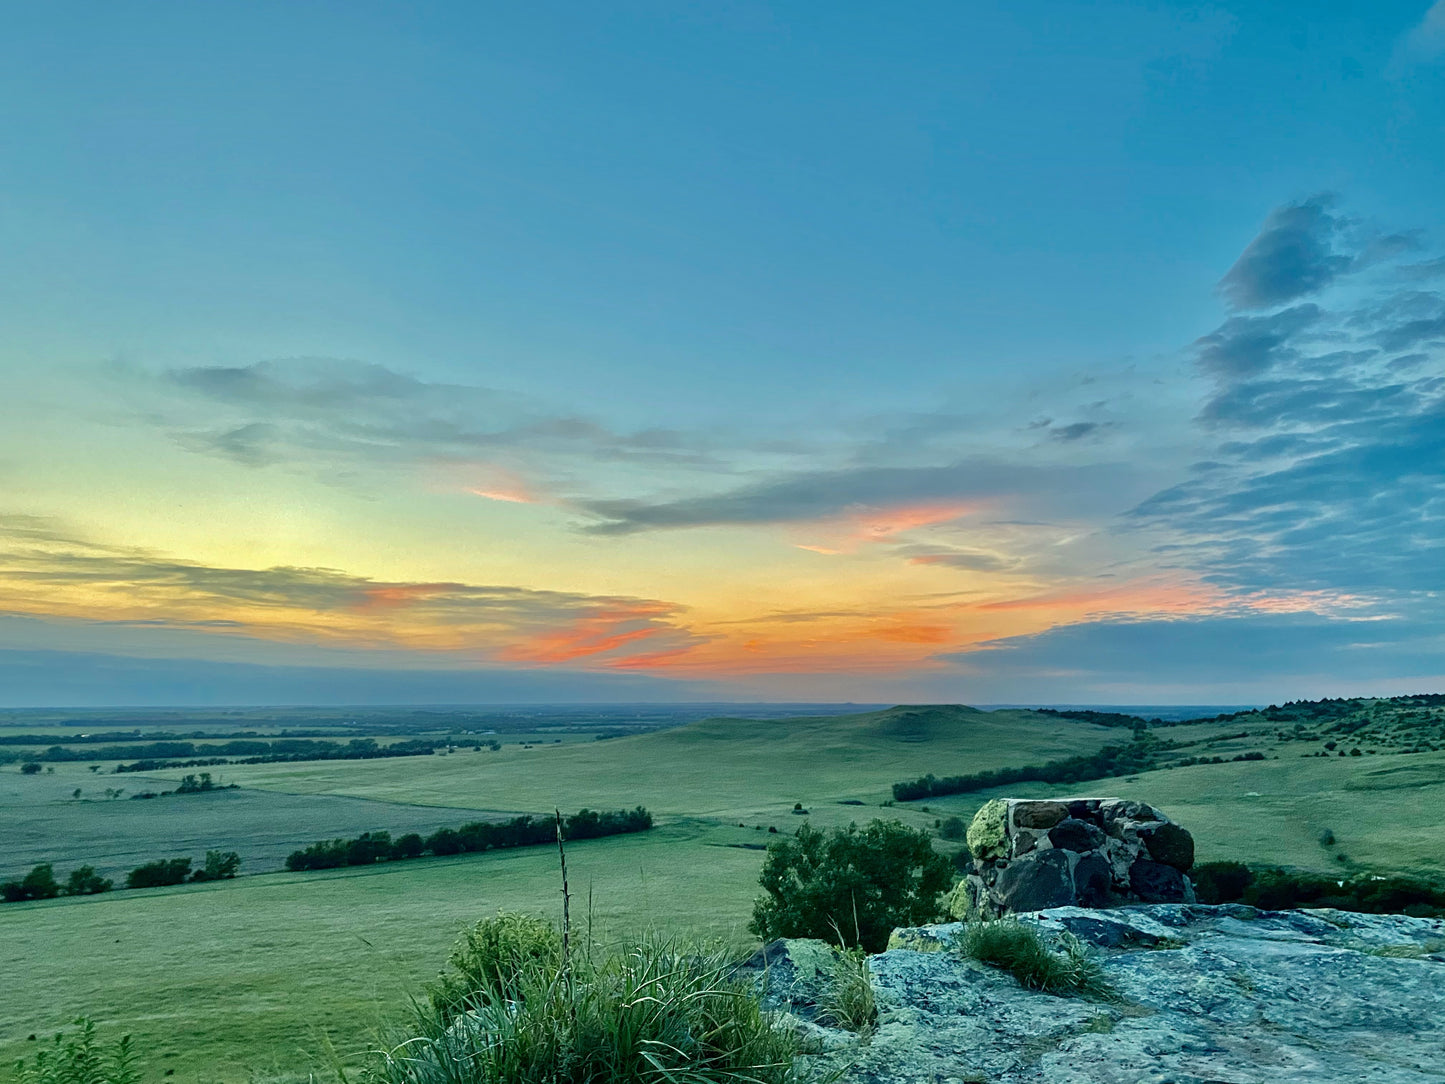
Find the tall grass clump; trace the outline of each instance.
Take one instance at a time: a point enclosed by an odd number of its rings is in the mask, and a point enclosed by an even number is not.
[[[868,1031],[876,1019],[876,1006],[867,955],[860,949],[834,949],[835,954],[819,1004],[821,1018],[825,1023],[856,1032]]]
[[[1100,964],[1087,947],[1072,934],[1065,932],[1058,937],[1058,949],[1051,948],[1037,930],[1012,919],[969,923],[965,928],[958,946],[964,956],[1011,973],[1023,986],[1059,996],[1078,996],[1109,1001],[1117,995],[1104,975]]]
[[[410,1037],[374,1055],[364,1075],[371,1084],[761,1084],[800,1084],[804,1073],[794,1060],[801,1047],[796,1032],[765,1012],[751,983],[735,975],[734,960],[727,954],[652,937],[612,948],[586,944],[564,959],[559,934],[540,920],[506,914],[486,923],[459,947],[451,968],[425,1002],[417,1002]]]
[[[110,1045],[102,1045],[96,1038],[94,1022],[82,1017],[75,1022],[78,1030],[69,1036],[58,1032],[47,1047],[37,1052],[29,1062],[22,1060],[16,1063],[15,1074],[20,1084],[137,1084],[141,1078],[131,1038],[128,1034]]]

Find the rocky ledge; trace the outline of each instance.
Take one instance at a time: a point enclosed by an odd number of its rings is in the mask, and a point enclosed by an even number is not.
[[[1397,916],[1363,915],[1330,910],[1267,912],[1247,907],[1164,904],[1098,911],[1066,906],[1019,917],[1052,937],[1066,930],[1095,948],[1118,1000],[1096,1001],[1054,996],[1022,988],[1010,974],[967,960],[951,949],[961,923],[896,931],[890,950],[871,959],[872,979],[879,1010],[876,1028],[858,1038],[803,1022],[803,1029],[821,1036],[822,1057],[844,1069],[843,1080],[864,1084],[1347,1084],[1420,1084],[1445,1081],[1445,921]],[[771,1001],[809,1021],[816,992],[818,943],[781,942],[769,947]]]

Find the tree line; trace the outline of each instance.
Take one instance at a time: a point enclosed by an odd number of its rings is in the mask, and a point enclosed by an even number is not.
[[[0,902],[11,903],[104,893],[114,889],[114,881],[102,877],[88,864],[72,871],[64,884],[56,879],[53,863],[39,863],[21,879],[0,883]],[[154,860],[127,873],[124,888],[131,889],[166,886],[189,882],[196,883],[235,878],[242,862],[237,853],[209,850],[200,868],[192,869],[192,859],[188,857]]]
[[[455,829],[443,828],[426,837],[412,831],[394,839],[388,831],[367,832],[356,838],[319,841],[286,857],[285,865],[287,870],[300,871],[336,868],[415,858],[429,854],[442,856],[553,843],[557,832],[555,820],[524,815],[502,823],[472,822]],[[653,826],[653,817],[644,807],[603,813],[586,809],[563,819],[563,839],[578,840],[645,831]]]
[[[414,739],[383,745],[371,738],[353,739],[345,743],[327,740],[286,738],[269,740],[245,739],[199,744],[189,741],[156,741],[132,744],[117,744],[82,748],[54,745],[42,750],[0,750],[0,764],[20,761],[47,763],[139,760],[139,764],[121,765],[116,771],[148,771],[166,767],[206,766],[222,763],[265,763],[295,760],[360,759],[414,755],[430,755],[447,744],[443,741]],[[193,758],[191,763],[174,763],[180,758]],[[231,761],[231,758],[255,758]]]
[[[1160,741],[1140,729],[1130,743],[1106,746],[1094,753],[1067,757],[1042,764],[982,771],[974,774],[938,778],[930,773],[916,780],[894,783],[892,790],[895,801],[907,801],[965,793],[1024,782],[1071,783],[1132,774],[1157,767],[1163,753],[1178,748],[1176,743]]]

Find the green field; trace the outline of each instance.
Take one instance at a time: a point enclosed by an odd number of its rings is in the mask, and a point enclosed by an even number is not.
[[[981,770],[1086,752],[1122,738],[1119,730],[1046,718],[1027,711],[986,712],[949,707],[781,720],[718,719],[633,737],[551,748],[506,745],[500,753],[460,753],[447,757],[230,766],[225,778],[244,786],[300,794],[332,794],[442,806],[549,811],[553,808],[613,808],[643,804],[659,815],[703,816],[727,822],[786,814],[797,801],[821,811],[846,798],[875,805],[889,797],[893,781],[911,775]]]
[[[819,825],[890,816],[924,828],[951,814],[966,815],[995,795],[1117,794],[1153,802],[1195,833],[1200,859],[1229,858],[1343,872],[1365,869],[1445,872],[1445,751],[1403,752],[1409,736],[1392,717],[1351,733],[1370,747],[1357,756],[1320,755],[1332,733],[1323,723],[1302,734],[1265,717],[1163,729],[1160,737],[1189,744],[1173,755],[1262,753],[1269,759],[1162,769],[1065,787],[1029,784],[880,808],[898,780],[1044,762],[1129,740],[1129,731],[1026,712],[939,708],[779,720],[712,720],[626,738],[523,747],[512,740],[502,751],[367,761],[322,761],[218,768],[252,804],[272,801],[300,844],[325,835],[304,815],[307,801],[362,801],[369,814],[395,812],[397,821],[368,827],[404,829],[403,815],[460,823],[481,810],[609,809],[644,804],[659,816],[651,833],[574,844],[568,854],[579,911],[590,890],[599,932],[617,933],[651,927],[742,942],[769,826],[788,833],[806,817]],[[558,913],[556,853],[543,847],[308,874],[273,873],[214,884],[0,906],[0,1064],[34,1048],[25,1036],[49,1032],[81,1012],[136,1035],[154,1066],[174,1070],[176,1081],[236,1081],[310,1071],[324,1032],[346,1051],[359,1048],[380,1018],[396,1013],[438,967],[461,927],[502,907]],[[100,783],[78,763],[30,781],[56,790]],[[1327,827],[1339,841],[1330,849],[1318,842]]]

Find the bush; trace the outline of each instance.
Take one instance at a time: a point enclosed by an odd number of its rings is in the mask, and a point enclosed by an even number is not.
[[[96,1042],[94,1025],[89,1019],[82,1018],[76,1021],[79,1032],[69,1037],[58,1032],[48,1047],[36,1053],[29,1063],[22,1060],[16,1064],[16,1073],[20,1084],[137,1084],[140,1076],[130,1035],[124,1036],[110,1047],[102,1047]]]
[[[874,820],[861,830],[855,825],[823,831],[804,824],[795,834],[770,843],[759,882],[767,894],[756,899],[750,929],[767,940],[779,937],[807,937],[860,946],[871,952],[882,951],[894,927],[920,925],[939,917],[938,898],[952,880],[949,859],[934,852],[929,832],[892,821]]]
[[[960,841],[965,838],[967,825],[963,819],[957,816],[951,816],[942,820],[939,829],[939,836],[945,840]]]
[[[183,883],[189,876],[192,860],[188,858],[160,859],[141,866],[129,873],[126,880],[126,887],[131,889],[166,886]]]
[[[746,979],[735,977],[733,962],[726,954],[665,941],[649,940],[607,951],[596,948],[575,954],[567,971],[548,956],[525,957],[502,985],[477,990],[464,1016],[449,1018],[430,1004],[420,1004],[412,1035],[374,1058],[365,1075],[372,1084],[559,1084],[602,1081],[615,1084],[800,1084],[804,1074],[794,1061],[801,1043],[795,1031],[761,1007],[757,992]]]
[[[1009,972],[1024,986],[1059,996],[1080,996],[1108,1000],[1116,995],[1105,978],[1099,963],[1086,946],[1070,933],[1059,935],[1059,950],[1051,949],[1037,930],[1011,918],[994,921],[972,923],[965,927],[958,949],[964,956]]]
[[[522,976],[531,970],[561,967],[562,943],[560,935],[549,922],[529,915],[503,912],[493,918],[480,921],[461,938],[449,957],[447,967],[428,991],[428,999],[433,1009],[443,1021],[448,1021],[467,1008],[495,997],[512,998]]]
[[[1303,908],[1330,908],[1363,913],[1402,913],[1425,917],[1445,917],[1445,883],[1403,876],[1361,875],[1341,880],[1317,874],[1301,873],[1273,867],[1250,868],[1238,863],[1217,862],[1196,866],[1192,874],[1200,902],[1213,903],[1241,902],[1267,910],[1287,910]]]
[[[112,889],[114,883],[108,879],[101,878],[91,866],[85,865],[71,872],[64,891],[66,895],[75,896],[103,893]]]
[[[22,764],[20,771],[24,774],[31,775],[40,773],[42,769],[41,764],[34,762],[27,762]]]
[[[1249,869],[1244,863],[1229,861],[1219,861],[1194,865],[1190,873],[1199,903],[1214,904],[1238,901],[1253,877]]]
[[[235,852],[223,852],[216,850],[207,850],[203,867],[194,872],[191,876],[192,882],[207,882],[233,878],[237,876],[241,863],[239,855]]]

